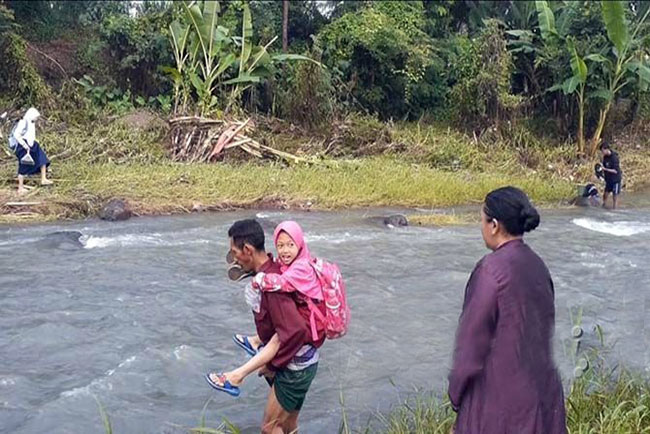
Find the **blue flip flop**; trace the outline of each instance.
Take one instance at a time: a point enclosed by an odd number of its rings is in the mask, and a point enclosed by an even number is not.
[[[232,385],[225,377],[222,373],[218,373],[217,375],[221,384],[214,382],[210,377],[211,372],[205,375],[205,378],[209,385],[215,389],[226,393],[234,397],[238,397],[240,395],[240,391],[239,387]]]
[[[247,336],[243,335],[242,336],[242,340],[240,340],[237,334],[233,335],[233,341],[241,348],[248,353],[251,357],[256,355],[258,351],[254,349],[251,344]]]

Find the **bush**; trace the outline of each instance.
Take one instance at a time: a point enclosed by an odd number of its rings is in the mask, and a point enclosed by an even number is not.
[[[523,103],[523,98],[512,94],[510,82],[513,71],[513,64],[511,55],[506,48],[506,41],[499,23],[495,20],[489,20],[478,38],[471,40],[459,39],[460,44],[457,56],[454,63],[450,69],[457,71],[457,80],[451,91],[451,102],[456,122],[461,125],[475,129],[483,129],[491,125],[497,124],[501,121],[513,119],[518,107]]]
[[[440,88],[431,83],[441,82],[439,71],[444,67],[433,48],[433,43],[424,30],[426,24],[422,2],[378,2],[346,14],[324,28],[318,36],[318,44],[323,47],[325,62],[331,70],[341,69],[344,79],[350,82],[353,94],[360,106],[368,111],[378,113],[382,118],[401,117],[417,117],[437,104]]]
[[[337,102],[331,75],[329,71],[311,62],[304,61],[291,63],[278,70],[273,85],[274,93],[273,114],[306,127],[313,128],[329,123],[335,116]],[[316,49],[306,55],[316,60],[320,60]]]
[[[168,27],[172,20],[172,8],[160,11],[148,12],[134,18],[127,15],[119,14],[109,15],[102,21],[100,29],[101,41],[108,47],[114,72],[113,76],[118,86],[137,95],[153,96],[171,88],[168,78],[159,72],[159,66],[173,64],[173,58],[166,33]],[[93,50],[102,50],[101,44],[97,43]]]
[[[22,37],[10,30],[0,34],[0,59],[2,59],[0,66],[0,93],[7,95],[11,98],[17,100],[24,106],[41,104],[49,100],[51,96],[51,91],[37,72],[33,65],[29,60],[26,53],[26,42]]]

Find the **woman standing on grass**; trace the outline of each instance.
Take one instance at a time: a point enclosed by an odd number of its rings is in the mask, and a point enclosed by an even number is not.
[[[561,434],[566,433],[565,408],[561,381],[552,358],[552,338],[555,321],[553,285],[549,271],[542,260],[523,240],[523,234],[536,228],[540,221],[539,214],[522,191],[513,187],[504,187],[493,191],[487,195],[481,211],[482,234],[486,245],[492,252],[481,259],[473,271],[466,288],[464,303],[457,332],[453,366],[449,378],[449,394],[454,410],[458,412],[455,430],[456,434]]]
[[[41,174],[41,185],[51,185],[53,182],[47,179],[47,169],[50,163],[45,153],[35,139],[36,134],[35,127],[35,121],[40,117],[40,113],[33,107],[28,109],[24,116],[16,125],[9,138],[9,144],[18,159],[18,193],[23,195],[26,191],[24,184],[24,176],[37,174]]]

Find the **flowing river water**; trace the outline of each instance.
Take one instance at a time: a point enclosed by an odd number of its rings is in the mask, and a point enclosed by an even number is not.
[[[104,431],[96,396],[111,419],[114,433],[176,433],[199,425],[207,400],[206,425],[216,427],[224,417],[246,432],[257,432],[268,390],[266,383],[256,377],[248,379],[238,400],[212,390],[202,378],[206,370],[226,370],[245,360],[245,354],[231,343],[232,333],[254,331],[252,318],[243,298],[242,285],[226,279],[227,228],[234,220],[253,215],[250,211],[173,217],[141,218],[117,224],[96,221],[0,228],[0,433],[98,433]],[[257,216],[277,222],[290,217],[302,223],[313,253],[339,263],[346,279],[353,316],[348,337],[325,343],[319,370],[300,418],[303,433],[336,433],[342,414],[342,397],[350,426],[363,427],[377,414],[417,390],[443,392],[450,363],[454,334],[467,278],[475,263],[486,253],[477,225],[445,228],[387,228],[366,221],[367,216],[385,214],[388,210],[328,212],[264,212]],[[577,210],[543,211],[541,227],[526,239],[548,264],[555,282],[557,318],[554,353],[566,383],[572,376],[574,360],[570,349],[572,325],[581,307],[585,339],[593,341],[595,324],[603,328],[606,342],[614,347],[609,356],[649,375],[650,355],[650,212],[644,207],[619,211]],[[81,231],[85,245],[80,247],[49,234],[59,231]]]

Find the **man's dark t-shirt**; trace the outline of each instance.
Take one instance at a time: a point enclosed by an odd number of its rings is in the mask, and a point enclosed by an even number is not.
[[[604,171],[605,180],[609,183],[616,183],[621,181],[622,177],[622,172],[620,168],[619,158],[617,153],[611,150],[611,155],[603,157],[603,166],[608,169],[612,169],[617,171],[616,174]]]

